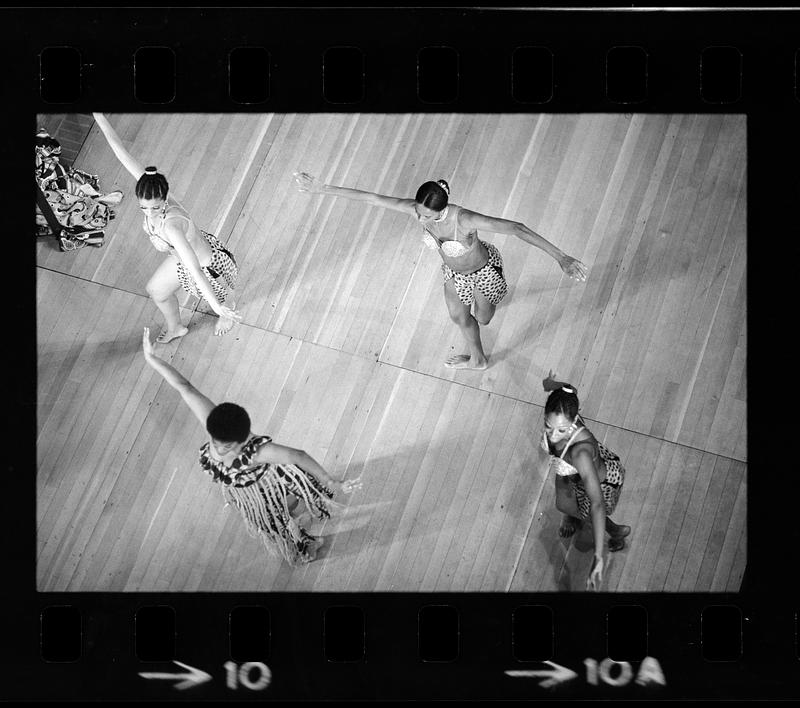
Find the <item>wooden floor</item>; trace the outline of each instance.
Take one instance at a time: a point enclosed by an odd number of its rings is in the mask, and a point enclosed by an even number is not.
[[[746,118],[717,115],[202,115],[138,114],[109,116],[126,145],[144,164],[156,163],[199,224],[222,239],[240,262],[243,324],[221,339],[213,336],[214,318],[189,295],[181,299],[190,334],[158,350],[215,402],[232,399],[249,409],[256,432],[310,452],[337,478],[362,476],[364,484],[328,522],[311,527],[327,539],[320,560],[296,570],[268,555],[195,462],[205,433],[174,391],[142,360],[141,328],[159,329],[159,315],[143,287],[163,257],[148,245],[132,184],[95,127],[83,143],[74,165],[99,176],[104,190],[122,189],[126,195],[102,247],[63,254],[46,238],[38,245],[38,589],[44,591],[542,591],[583,589],[592,555],[588,528],[568,541],[558,539],[554,486],[538,444],[544,399],[540,381],[549,369],[578,386],[585,417],[595,435],[621,456],[628,475],[614,520],[634,527],[626,550],[610,555],[603,591],[734,591],[739,589],[746,559]],[[492,364],[485,372],[454,372],[441,366],[446,354],[464,349],[444,305],[438,257],[422,246],[419,226],[406,216],[294,190],[290,175],[301,168],[328,182],[409,197],[427,179],[447,178],[456,204],[523,222],[590,267],[586,283],[572,281],[542,252],[510,236],[482,234],[503,252],[510,292],[482,336]]]

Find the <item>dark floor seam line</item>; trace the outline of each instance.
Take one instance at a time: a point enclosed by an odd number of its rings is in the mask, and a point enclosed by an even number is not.
[[[623,431],[680,447],[688,450],[692,450],[706,454],[712,454],[719,458],[741,463],[747,465],[747,461],[724,455],[681,443],[668,440],[646,433],[641,432],[608,422],[590,418],[585,419]],[[382,364],[404,370],[424,376],[426,376],[458,385],[489,395],[499,396],[505,399],[528,405],[535,406],[543,409],[545,405],[535,403],[504,394],[497,393],[464,383],[450,380],[431,374],[421,372],[388,362],[377,362]]]
[[[490,391],[462,382],[455,381],[428,373],[416,371],[403,366],[354,352],[349,352],[326,345],[303,339],[267,328],[252,324],[242,322],[236,324],[290,339],[297,339],[302,343],[353,356],[379,364],[403,370],[418,375],[425,376],[457,385],[490,395],[498,396],[511,401],[543,408],[543,404],[538,404],[511,396]],[[711,454],[723,459],[741,463],[747,465],[747,461],[658,437],[604,421],[589,418],[592,422],[596,422],[616,429],[680,447],[688,450],[692,450],[706,454]],[[74,278],[136,296],[150,298],[139,293],[133,293],[124,289],[105,284],[96,283],[83,277],[65,273],[37,265],[37,267],[47,271]],[[201,303],[199,299],[193,307],[181,306],[185,310],[202,315],[214,317],[214,315],[198,310]]]

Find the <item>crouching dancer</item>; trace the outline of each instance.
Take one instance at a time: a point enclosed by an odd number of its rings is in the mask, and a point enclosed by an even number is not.
[[[544,431],[541,444],[543,450],[549,454],[550,467],[555,472],[556,506],[564,515],[559,531],[561,537],[571,537],[586,519],[591,521],[595,548],[594,558],[587,585],[589,589],[599,589],[604,568],[603,556],[605,533],[609,534],[609,551],[614,552],[624,549],[624,538],[630,534],[631,527],[614,523],[610,517],[617,505],[626,473],[618,456],[600,443],[588,429],[579,413],[579,402],[576,389],[571,385],[556,381],[551,371],[543,383],[544,390],[550,392],[544,408]]]

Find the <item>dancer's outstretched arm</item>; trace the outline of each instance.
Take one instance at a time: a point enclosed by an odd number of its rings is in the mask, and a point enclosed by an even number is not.
[[[92,113],[93,116],[98,126],[103,133],[107,141],[118,159],[137,181],[145,172],[144,168],[128,151],[106,117],[101,113]]]
[[[576,259],[566,254],[553,244],[521,222],[517,222],[497,217],[492,217],[463,208],[459,214],[459,222],[466,229],[475,229],[498,233],[506,233],[514,235],[529,244],[541,249],[557,261],[562,270],[569,276],[579,281],[585,281],[588,270],[586,266]]]
[[[604,503],[598,475],[591,454],[585,449],[581,448],[575,451],[572,456],[572,463],[577,470],[591,503],[591,510],[592,528],[594,543],[594,558],[591,572],[587,582],[587,589],[599,590],[602,579],[604,564],[603,553],[605,536],[606,516]]]
[[[324,468],[304,450],[272,443],[268,443],[260,448],[253,460],[253,464],[264,464],[268,463],[279,464],[290,464],[298,466],[315,477],[326,486],[331,489],[345,493],[349,493],[362,486],[360,478],[339,482],[330,477]]]
[[[185,233],[180,225],[175,223],[176,220],[168,220],[164,227],[164,235],[181,261],[192,276],[201,293],[216,314],[220,317],[226,317],[239,322],[243,316],[238,312],[221,303],[217,297],[206,276],[203,272],[194,249],[190,246]]]
[[[304,172],[293,173],[298,191],[316,193],[347,198],[353,200],[366,202],[371,205],[390,209],[411,215],[415,215],[414,205],[415,199],[405,199],[349,188],[325,184],[312,175]]]
[[[180,393],[183,399],[201,423],[205,427],[209,415],[216,405],[200,392],[181,374],[169,364],[156,355],[149,337],[149,328],[145,327],[143,334],[143,352],[146,362],[153,368],[174,388]]]

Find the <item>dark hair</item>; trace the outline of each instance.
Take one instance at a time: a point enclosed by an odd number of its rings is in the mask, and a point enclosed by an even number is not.
[[[145,172],[139,179],[136,185],[135,194],[138,199],[166,199],[169,188],[168,183],[164,175],[158,172],[156,167],[152,166],[145,167]]]
[[[447,206],[450,189],[448,183],[444,180],[438,180],[437,182],[431,181],[425,182],[418,190],[415,197],[415,202],[435,211],[441,211]]]
[[[249,437],[251,422],[246,410],[237,404],[225,402],[218,405],[212,410],[207,419],[206,426],[208,433],[216,440],[223,442],[244,442]]]
[[[552,391],[546,400],[544,411],[545,415],[551,413],[562,414],[569,418],[573,419],[577,416],[579,407],[579,402],[576,388],[566,384],[559,388]]]

